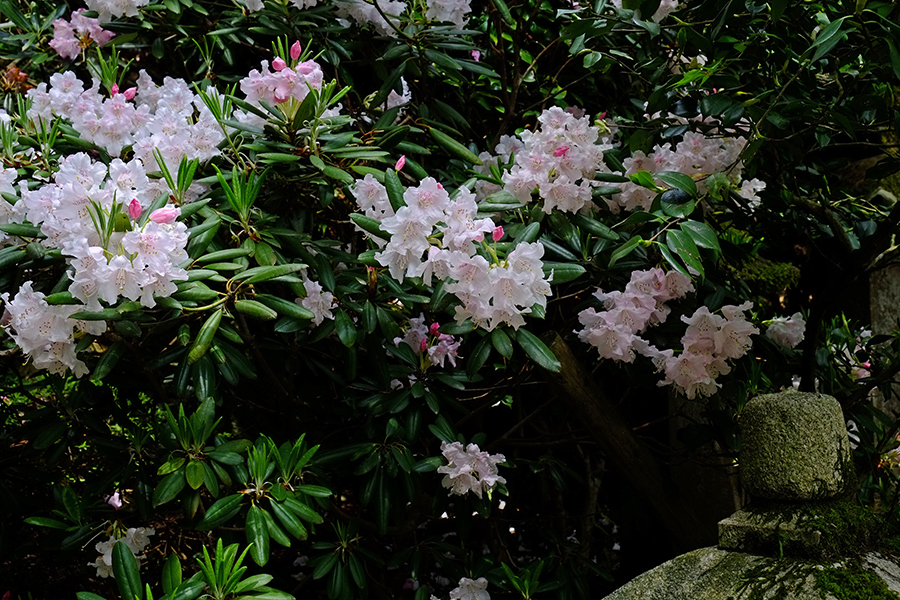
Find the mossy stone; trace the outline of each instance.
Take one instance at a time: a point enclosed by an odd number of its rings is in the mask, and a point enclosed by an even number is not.
[[[783,501],[802,501],[832,498],[844,492],[852,478],[852,466],[849,441],[840,404],[832,397],[822,394],[788,391],[775,394],[761,395],[750,400],[741,414],[740,423],[742,435],[740,458],[740,475],[745,488],[753,497]]]

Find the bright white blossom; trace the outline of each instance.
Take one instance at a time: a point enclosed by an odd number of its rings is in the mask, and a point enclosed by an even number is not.
[[[112,554],[115,544],[120,541],[124,542],[135,557],[139,566],[143,558],[141,554],[145,548],[149,545],[149,536],[156,534],[153,528],[141,528],[129,528],[124,536],[120,538],[112,536],[107,540],[96,544],[95,549],[101,554],[94,563],[89,563],[89,566],[97,567],[97,576],[104,578],[114,576],[113,569]]]
[[[788,318],[783,317],[779,317],[772,319],[770,324],[766,331],[766,336],[777,343],[790,348],[796,347],[804,338],[806,323],[799,312]]]
[[[295,303],[300,305],[314,313],[314,317],[312,321],[314,326],[321,324],[326,318],[333,320],[334,316],[331,310],[334,304],[334,294],[323,290],[322,286],[317,282],[308,279],[304,281],[304,288],[306,292],[306,297],[295,299]]]
[[[450,494],[463,495],[472,492],[481,499],[483,492],[491,492],[497,484],[505,484],[506,480],[498,474],[497,465],[506,461],[502,454],[491,455],[483,451],[475,444],[469,444],[464,449],[460,442],[454,442],[450,444],[442,442],[441,451],[448,464],[437,469],[438,473],[446,475],[442,481],[443,487],[450,489]]]

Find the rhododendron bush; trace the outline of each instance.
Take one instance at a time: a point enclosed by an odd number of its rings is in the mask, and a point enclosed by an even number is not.
[[[601,597],[625,579],[676,552],[715,542],[716,521],[733,511],[742,494],[728,478],[740,443],[740,413],[752,395],[796,387],[837,396],[855,435],[860,501],[893,512],[897,476],[889,469],[897,428],[889,399],[900,361],[900,337],[868,327],[867,277],[895,262],[897,140],[898,10],[891,2],[622,2],[450,1],[93,1],[74,7],[0,0],[3,105],[0,113],[0,281],[3,387],[0,403],[0,594],[97,598],[428,598]],[[715,463],[719,494],[693,495],[672,464]],[[652,447],[644,459],[621,448]],[[651,519],[653,543],[639,533]]]

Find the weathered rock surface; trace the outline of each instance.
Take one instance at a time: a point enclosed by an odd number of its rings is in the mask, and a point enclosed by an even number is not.
[[[852,467],[849,442],[840,405],[834,398],[821,394],[797,392],[784,392],[759,396],[749,401],[741,415],[742,445],[740,455],[740,471],[742,483],[751,496],[776,500],[798,501],[822,499],[837,496],[843,492],[851,479]]]
[[[607,596],[605,600],[837,600],[836,596],[819,588],[818,579],[825,573],[846,570],[845,566],[833,563],[819,564],[799,559],[768,557],[722,550],[711,547],[696,550],[675,558],[643,574]],[[863,557],[860,569],[874,574],[883,580],[891,591],[900,592],[900,567],[890,559],[871,552]]]

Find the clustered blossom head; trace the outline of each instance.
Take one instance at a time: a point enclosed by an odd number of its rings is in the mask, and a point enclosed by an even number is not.
[[[433,323],[429,326],[425,325],[425,315],[419,315],[421,317],[409,319],[409,326],[404,337],[398,337],[393,340],[394,344],[406,343],[414,352],[422,357],[426,368],[431,365],[437,365],[444,367],[445,360],[449,359],[451,365],[455,367],[461,341],[452,336],[439,332],[439,323]]]
[[[678,0],[662,0],[654,14],[650,16],[650,20],[656,23],[660,22],[672,12],[678,9],[679,4]],[[612,4],[618,8],[623,8],[623,0],[612,0]],[[643,19],[647,20],[647,15],[642,15]]]
[[[506,461],[502,454],[491,455],[483,451],[475,444],[469,444],[464,448],[460,442],[454,442],[450,444],[442,442],[441,451],[448,464],[437,469],[438,473],[446,475],[442,481],[443,487],[448,488],[451,494],[462,495],[472,492],[480,499],[484,492],[491,492],[497,484],[505,484],[506,480],[498,474],[497,465]]]
[[[521,203],[530,203],[536,188],[544,203],[543,210],[548,213],[554,208],[564,212],[576,212],[592,203],[591,190],[594,175],[600,165],[603,151],[612,148],[613,127],[605,122],[593,126],[588,115],[575,116],[575,112],[553,107],[544,111],[538,119],[541,127],[537,132],[523,131],[517,139],[504,135],[495,150],[501,162],[508,163],[514,155],[514,162],[510,170],[502,175],[503,189],[514,195]],[[486,152],[480,155],[483,165],[477,170],[489,176],[491,165],[497,166],[499,160]],[[488,182],[479,181],[475,186],[480,198],[502,189]]]
[[[801,313],[797,312],[789,318],[779,317],[772,319],[766,331],[765,335],[777,343],[790,348],[795,348],[804,338],[805,329],[806,323],[802,317]]]
[[[731,368],[727,361],[741,358],[752,346],[750,336],[760,333],[758,329],[746,320],[744,312],[753,306],[749,301],[737,306],[729,305],[721,307],[722,316],[713,314],[703,305],[690,317],[682,316],[681,320],[689,326],[681,340],[683,352],[676,356],[671,348],[660,351],[650,345],[643,353],[653,359],[657,369],[664,372],[666,378],[657,385],[673,385],[677,391],[691,400],[698,395],[707,396],[714,394],[721,385],[715,381],[718,376],[728,374]]]
[[[690,131],[684,134],[683,139],[674,146],[670,143],[655,146],[649,155],[638,150],[623,161],[627,176],[644,170],[653,173],[665,171],[677,172],[690,176],[695,182],[700,196],[719,187],[728,187],[740,185],[739,192],[748,202],[751,207],[759,204],[760,200],[756,193],[766,188],[765,182],[755,179],[742,181],[741,176],[743,165],[739,158],[747,140],[742,137],[732,137],[711,131],[707,134]],[[638,209],[649,210],[656,195],[654,191],[630,182],[619,184],[621,192],[606,201],[611,211],[617,212],[621,209],[632,211]],[[683,125],[691,123],[686,119],[671,115],[671,119]]]
[[[110,98],[101,94],[100,82],[95,78],[91,88],[84,90],[84,84],[71,72],[51,75],[49,89],[46,83],[42,83],[27,93],[33,103],[27,117],[48,122],[56,115],[68,119],[81,138],[104,148],[113,156],[119,156],[126,147],[132,147],[136,157],[151,170],[158,170],[154,149],[161,154],[169,170],[176,173],[182,158],[207,160],[220,154],[217,145],[225,139],[224,131],[200,97],[193,93],[184,80],[166,77],[162,86],[157,86],[145,71],[141,71],[135,88],[121,92],[114,88]],[[165,180],[150,180],[145,193],[154,197],[165,190]]]
[[[689,277],[675,271],[665,272],[661,269],[656,268],[645,271],[634,271],[623,292],[613,291],[608,293],[598,290],[594,295],[604,305],[604,310],[598,312],[592,307],[579,312],[579,322],[585,327],[577,332],[579,339],[597,348],[601,357],[628,363],[633,362],[636,351],[641,352],[647,345],[646,341],[639,337],[649,326],[664,323],[670,310],[666,302],[681,298],[689,292],[695,291]]]
[[[86,0],[86,4],[89,10],[95,11],[99,13],[98,18],[101,22],[109,22],[114,17],[126,16],[133,17],[138,15],[138,9],[150,3],[149,0]]]
[[[115,158],[108,165],[93,161],[86,153],[78,153],[61,159],[54,181],[30,191],[24,181],[20,186],[20,201],[0,213],[3,222],[22,222],[26,219],[48,237],[42,242],[45,247],[60,249],[71,266],[69,292],[84,305],[48,306],[42,293],[33,291],[30,282],[26,282],[12,301],[5,293],[3,299],[15,340],[36,366],[59,373],[69,368],[80,378],[88,369],[75,355],[74,330],[100,336],[106,329],[105,321],[76,321],[67,317],[81,310],[102,310],[103,304],[114,305],[121,298],[138,301],[149,308],[155,306],[157,297],[169,296],[176,291],[175,281],[187,280],[187,272],[177,265],[186,257],[187,232],[185,224],[173,221],[179,210],[172,205],[154,211],[142,226],[138,219],[154,199],[147,195],[148,178],[140,159],[127,162]],[[112,231],[97,231],[99,217],[108,222],[117,210],[129,217]]]
[[[124,542],[134,556],[140,566],[143,557],[141,554],[145,548],[149,545],[149,536],[156,534],[153,528],[129,528],[124,536],[120,538],[111,535],[107,541],[96,543],[95,549],[102,554],[95,561],[87,566],[97,567],[97,576],[104,578],[114,575],[113,570],[112,554],[115,544],[120,541]]]
[[[599,312],[590,307],[579,314],[579,320],[585,329],[577,332],[580,339],[598,348],[601,357],[631,363],[637,354],[650,358],[665,377],[658,385],[673,385],[677,391],[692,399],[698,395],[713,395],[720,386],[716,381],[717,376],[729,373],[731,368],[728,362],[744,355],[751,346],[750,336],[760,331],[745,319],[744,312],[753,306],[749,301],[738,306],[728,305],[721,308],[722,316],[713,314],[703,305],[690,317],[682,316],[681,320],[689,326],[681,340],[683,351],[676,356],[672,349],[659,350],[638,335],[649,325],[663,322],[670,310],[662,304],[668,300],[680,298],[693,289],[688,277],[674,272],[665,275],[660,268],[633,273],[625,292],[597,293],[606,310]]]
[[[479,578],[475,580],[464,577],[458,581],[458,587],[451,590],[449,598],[452,600],[490,600],[490,596],[486,589],[488,582],[484,577]],[[430,600],[439,600],[436,596],[431,595]]]
[[[69,305],[56,306],[47,304],[44,293],[34,291],[30,281],[23,284],[13,300],[9,300],[9,293],[4,293],[1,297],[5,306],[2,322],[16,343],[26,355],[30,357],[35,368],[44,369],[57,374],[63,374],[70,369],[76,377],[80,377],[88,372],[87,365],[76,357],[74,335],[76,330],[92,335],[101,335],[106,329],[106,321],[84,321],[71,319],[70,316],[85,307]]]
[[[453,294],[463,303],[455,309],[455,319],[460,323],[470,318],[479,326],[491,330],[503,322],[517,329],[524,323],[523,315],[529,313],[534,305],[546,306],[546,298],[551,292],[542,270],[543,246],[539,243],[520,243],[503,259],[491,254],[491,261],[476,252],[486,233],[494,233],[498,228],[490,218],[478,219],[474,193],[460,187],[454,200],[439,182],[430,177],[423,179],[417,187],[407,189],[403,197],[405,205],[394,211],[384,186],[368,175],[362,180],[358,180],[351,190],[365,214],[381,222],[381,229],[392,236],[376,257],[379,263],[388,268],[394,278],[402,282],[405,277],[422,277],[427,286],[433,278],[449,280],[444,289]]]
[[[280,59],[276,59],[272,66],[274,70],[270,72],[268,61],[262,61],[260,71],[253,69],[248,76],[240,81],[240,87],[248,102],[258,103],[262,100],[272,105],[283,103],[292,98],[298,101],[302,102],[309,93],[310,89],[321,90],[324,75],[319,65],[311,60],[301,62],[292,68]]]
[[[401,0],[379,0],[376,8],[374,1],[360,0],[335,0],[334,4],[337,8],[336,14],[339,19],[349,25],[348,18],[352,19],[360,26],[371,25],[380,35],[392,36],[396,33],[394,29],[385,17],[390,18],[395,26],[399,26],[399,18],[407,8],[406,3]]]
[[[70,22],[60,18],[53,22],[54,30],[53,39],[48,43],[62,58],[73,59],[92,43],[102,47],[114,37],[115,33],[102,29],[99,19],[82,16],[86,12],[84,8],[73,11]]]
[[[331,310],[334,304],[334,296],[331,292],[324,291],[320,283],[307,279],[303,283],[307,295],[303,298],[296,298],[295,302],[314,313],[315,316],[312,321],[313,325],[318,327],[326,318],[332,320],[335,318]]]
[[[425,16],[430,20],[451,22],[460,29],[464,28],[467,22],[465,15],[471,11],[470,0],[428,0],[427,4],[427,8]]]

